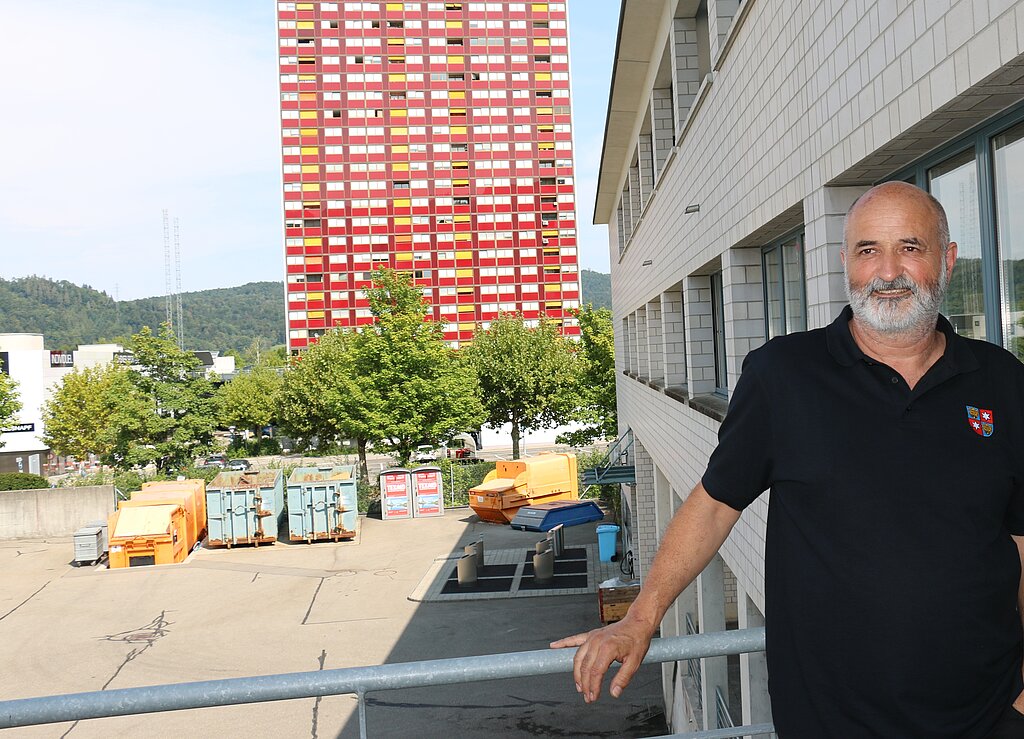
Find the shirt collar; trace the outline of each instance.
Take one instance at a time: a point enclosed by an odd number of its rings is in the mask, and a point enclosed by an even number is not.
[[[860,361],[869,360],[857,345],[850,331],[849,323],[853,316],[852,308],[848,304],[836,319],[825,329],[827,346],[834,359],[843,366],[851,366]],[[967,372],[978,368],[979,364],[968,340],[957,334],[947,319],[939,314],[936,327],[946,336],[946,345],[942,359],[956,372]]]

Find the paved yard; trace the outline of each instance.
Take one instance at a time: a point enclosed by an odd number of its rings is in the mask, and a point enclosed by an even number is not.
[[[71,567],[72,539],[4,541],[0,551],[0,699],[166,683],[300,671],[544,648],[553,637],[599,626],[593,585],[612,570],[594,558],[594,523],[568,529],[567,545],[588,551],[588,587],[567,590],[577,594],[540,596],[524,589],[485,597],[442,596],[440,589],[463,546],[483,535],[489,563],[518,562],[542,535],[480,523],[470,511],[461,508],[441,518],[385,522],[363,518],[359,537],[352,543],[278,544],[266,548],[200,549],[183,565],[115,570]],[[369,736],[521,737],[532,736],[646,736],[662,734],[660,667],[645,667],[623,699],[585,707],[566,675],[377,693],[368,696]],[[220,736],[225,737],[358,737],[354,696],[334,697],[107,719],[0,732],[0,737]]]

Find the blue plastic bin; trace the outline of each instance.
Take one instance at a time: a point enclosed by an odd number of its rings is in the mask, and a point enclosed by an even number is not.
[[[604,524],[596,527],[599,547],[599,559],[603,562],[612,562],[615,555],[617,547],[617,535],[620,529],[619,525],[609,524]]]

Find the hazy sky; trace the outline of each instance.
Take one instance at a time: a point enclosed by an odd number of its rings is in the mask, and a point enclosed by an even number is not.
[[[275,0],[104,0],[49,0],[44,3],[0,3],[0,59],[6,72],[0,79],[0,96],[6,102],[0,121],[0,278],[35,274],[91,286],[124,300],[164,294],[165,280],[161,210],[166,208],[180,220],[182,288],[183,292],[283,278]],[[620,0],[568,0],[581,267],[608,272],[607,227],[590,226]]]

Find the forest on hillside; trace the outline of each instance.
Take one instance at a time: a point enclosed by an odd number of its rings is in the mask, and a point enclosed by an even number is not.
[[[42,333],[48,349],[73,349],[80,344],[124,341],[145,326],[156,328],[166,319],[166,304],[164,296],[117,302],[107,293],[66,281],[34,276],[7,280],[0,277],[0,333]],[[185,293],[181,295],[182,317],[186,347],[192,349],[244,352],[257,341],[264,349],[284,344],[284,290],[282,282],[257,282],[240,286]],[[610,307],[610,275],[583,269],[581,276],[583,299],[597,307]]]

